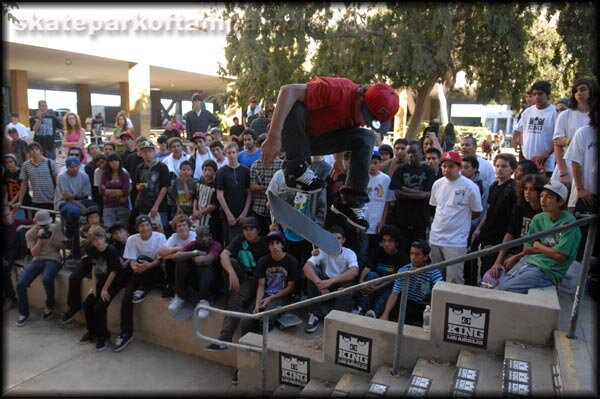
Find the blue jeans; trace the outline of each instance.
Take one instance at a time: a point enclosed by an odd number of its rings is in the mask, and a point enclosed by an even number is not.
[[[71,250],[74,259],[80,259],[79,230],[79,220],[82,214],[81,208],[77,205],[71,202],[67,201],[60,206],[60,210],[61,216],[65,221],[66,233],[67,237],[72,239],[72,246]],[[78,201],[87,208],[97,205],[94,201],[88,199]]]
[[[375,312],[377,317],[381,316],[385,308],[388,299],[392,291],[393,284],[391,284],[385,288],[375,292],[370,295],[364,295],[358,291],[357,296],[357,306],[362,307],[364,311],[371,309]],[[381,277],[377,272],[369,271],[365,277],[364,282],[369,281]]]
[[[536,266],[527,264],[525,260],[520,260],[501,280],[495,289],[513,292],[526,294],[529,289],[546,287],[554,285],[550,278]]]
[[[43,273],[43,285],[46,292],[46,306],[49,308],[54,308],[55,303],[54,292],[54,281],[63,264],[58,261],[45,259],[47,260],[34,260],[24,269],[23,274],[17,285],[17,290],[19,309],[20,315],[29,315],[29,309],[27,293],[27,289],[35,278],[41,273]]]

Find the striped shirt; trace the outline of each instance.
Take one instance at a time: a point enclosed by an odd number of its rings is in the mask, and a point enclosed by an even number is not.
[[[438,268],[424,273],[410,276],[409,286],[408,299],[415,302],[424,302],[430,297],[433,286],[438,282],[443,280],[442,275]],[[399,279],[395,280],[393,288],[393,293],[401,293],[404,278]],[[397,271],[400,272],[411,271],[411,264],[409,263]]]
[[[33,193],[32,197],[32,201],[36,203],[53,203],[54,201],[55,184],[58,171],[58,167],[54,160],[44,159],[41,164],[37,165],[33,164],[31,160],[26,161],[21,168],[19,178],[21,180],[26,180],[29,182],[29,186]],[[50,173],[50,169],[52,169],[52,174]]]

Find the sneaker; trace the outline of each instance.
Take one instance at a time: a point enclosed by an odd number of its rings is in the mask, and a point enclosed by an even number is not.
[[[145,291],[141,290],[136,290],[133,295],[132,302],[133,303],[138,303],[142,302],[145,298],[147,294]]]
[[[358,306],[358,307],[352,310],[351,313],[357,315],[363,315],[364,310],[363,309],[362,307]]]
[[[53,314],[54,310],[53,308],[45,308],[43,311],[43,312],[42,316],[44,320],[47,320],[51,318]]]
[[[239,369],[236,369],[234,372],[232,379],[232,383],[237,386],[239,374]]]
[[[316,331],[318,327],[319,319],[317,316],[312,313],[309,313],[309,316],[305,330],[308,333],[312,333]]]
[[[88,332],[86,332],[81,338],[79,341],[80,344],[85,344],[93,342],[95,338],[93,335]]]
[[[168,309],[170,311],[176,312],[180,310],[184,303],[184,300],[178,296],[176,294],[175,297],[171,300],[169,304]]]
[[[99,340],[96,344],[96,350],[97,352],[101,352],[107,349],[107,347],[106,340],[102,339],[104,340]]]
[[[374,310],[368,310],[365,314],[366,317],[375,318],[377,318],[376,313],[375,314]]]
[[[3,312],[9,311],[17,306],[17,302],[16,299],[5,299],[4,303],[3,304]]]
[[[198,312],[198,316],[200,319],[204,319],[205,318],[209,315],[209,311],[204,309],[200,309]],[[209,301],[205,300],[200,300],[198,304],[199,305],[201,305],[210,306],[210,305]]]
[[[20,314],[16,324],[19,327],[21,327],[25,325],[29,319],[29,315],[24,315]]]
[[[65,324],[71,321],[76,317],[79,312],[79,310],[75,311],[69,309],[64,315],[62,319],[61,320],[61,324]]]
[[[167,287],[162,291],[161,296],[162,299],[167,299],[174,298],[174,289],[172,288]]]
[[[313,170],[307,167],[303,174],[297,178],[286,177],[286,183],[288,190],[293,191],[297,191],[307,193],[317,193],[321,191],[323,187],[323,183],[321,179],[315,174]]]
[[[344,217],[348,223],[361,230],[368,230],[369,225],[365,217],[363,208],[354,208],[345,203],[338,197],[331,206],[331,211]]]
[[[212,343],[214,344],[211,344],[205,348],[205,351],[212,352],[220,352],[228,349],[228,347],[224,345],[218,344]]]
[[[131,341],[134,337],[131,335],[119,335],[116,340],[115,343],[115,347],[113,348],[113,352],[119,352],[125,348]]]

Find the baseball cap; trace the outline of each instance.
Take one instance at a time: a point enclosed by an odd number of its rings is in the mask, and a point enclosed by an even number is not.
[[[259,225],[257,219],[253,217],[250,216],[250,217],[245,218],[242,224],[242,228],[249,227],[253,227],[259,229]]]
[[[119,136],[119,138],[123,138],[123,136],[126,136],[132,139],[135,139],[133,135],[130,131],[126,131],[122,132]]]
[[[200,138],[204,140],[206,139],[206,134],[203,132],[195,132],[192,137],[192,141],[196,142],[195,141]]]
[[[10,153],[6,153],[8,154],[3,155],[2,159],[4,162],[4,159],[9,158],[13,159],[16,164],[18,164],[18,162],[17,158],[14,154]]]
[[[566,201],[568,197],[568,190],[565,185],[555,180],[551,180],[550,182],[543,187],[543,190],[546,190],[551,192],[557,195],[561,198]]]
[[[80,161],[77,157],[73,156],[66,157],[65,164],[67,167],[75,165],[80,165]]]
[[[140,142],[139,149],[149,148],[154,149],[155,149],[155,147],[153,143],[148,140],[147,140]]]
[[[34,217],[34,222],[35,222],[40,225],[49,225],[52,221],[52,220],[48,211],[44,210],[37,211]]]
[[[374,150],[372,154],[372,159],[376,159],[374,158],[381,160],[381,156],[379,152],[380,151]]]
[[[136,217],[135,223],[136,229],[141,223],[148,222],[151,226],[152,222],[150,216],[146,215],[140,215]]]
[[[270,231],[265,238],[267,245],[272,241],[275,240],[277,240],[282,243],[285,244],[285,240],[283,236],[280,232],[276,231]]]
[[[364,95],[364,101],[362,107],[362,113],[368,125],[380,133],[387,133],[390,126],[390,121],[399,110],[399,97],[395,90],[390,86],[384,83],[377,83],[368,88]]]
[[[454,151],[448,151],[444,152],[440,161],[442,162],[448,160],[453,161],[459,165],[462,165],[462,158],[459,153],[460,152]]]

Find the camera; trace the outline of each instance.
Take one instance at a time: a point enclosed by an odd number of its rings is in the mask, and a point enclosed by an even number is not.
[[[44,225],[46,226],[41,226],[42,233],[38,236],[41,239],[47,239],[51,237],[52,236],[52,232],[49,225]]]

